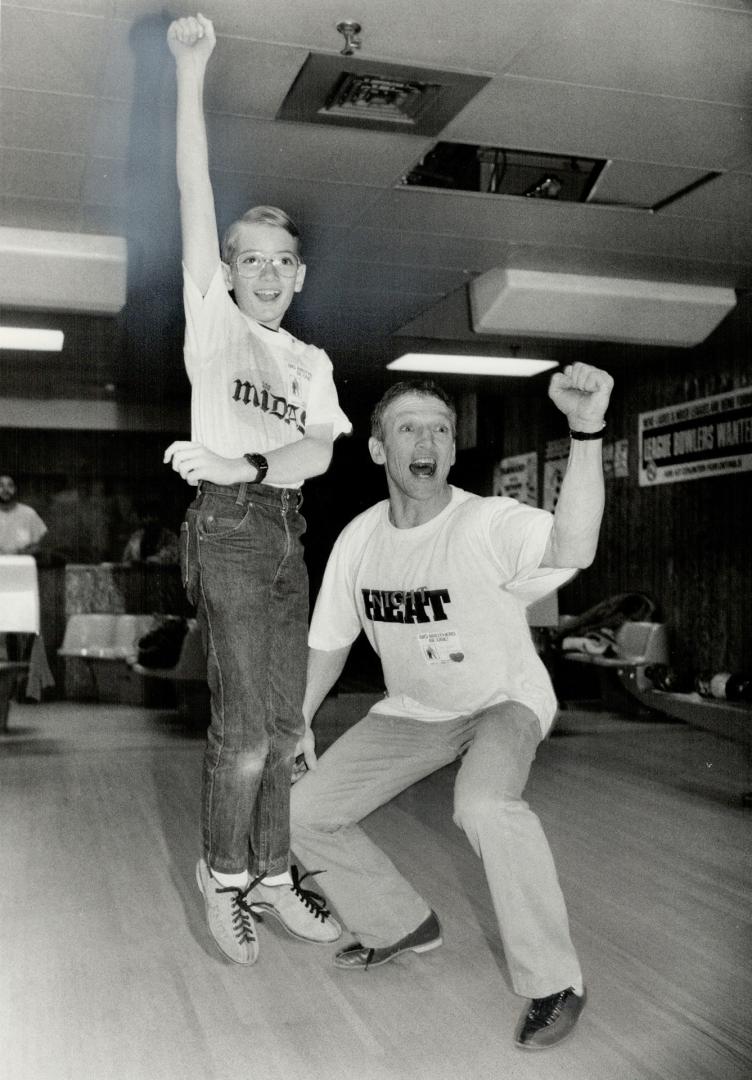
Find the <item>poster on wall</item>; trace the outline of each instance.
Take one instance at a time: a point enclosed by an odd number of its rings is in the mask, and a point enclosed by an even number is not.
[[[640,414],[638,420],[639,460],[639,486],[649,486],[710,477],[752,470],[752,388],[745,388]]]
[[[536,451],[527,453],[503,458],[494,466],[493,485],[493,494],[513,498],[524,504],[538,507],[538,456]]]
[[[570,441],[567,437],[562,439],[552,440],[546,443],[543,484],[543,508],[550,511],[554,511],[558,499],[562,481],[565,473],[570,451]]]
[[[628,439],[621,439],[614,442],[613,475],[616,478],[625,478],[629,476],[628,459]]]

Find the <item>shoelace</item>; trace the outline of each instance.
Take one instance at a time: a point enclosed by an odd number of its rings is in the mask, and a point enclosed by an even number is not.
[[[252,885],[248,885],[244,890],[232,886],[216,888],[218,893],[230,893],[234,894],[232,901],[233,910],[232,919],[235,936],[240,943],[251,943],[255,941],[255,931],[251,908],[246,898],[250,892]]]
[[[534,999],[528,1014],[528,1019],[539,1027],[549,1026],[554,1023],[560,1014],[563,1005],[570,993],[569,988],[552,995],[538,999]]]
[[[303,889],[300,884],[308,877],[313,877],[323,871],[310,871],[300,875],[297,867],[294,863],[291,867],[292,887],[293,891],[315,918],[320,918],[323,923],[330,914],[324,897],[312,890]]]

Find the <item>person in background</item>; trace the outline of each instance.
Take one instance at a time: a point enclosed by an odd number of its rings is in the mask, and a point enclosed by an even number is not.
[[[38,551],[40,542],[47,533],[47,527],[35,510],[31,507],[18,501],[16,483],[13,477],[3,473],[0,477],[0,555],[17,554],[34,554]]]
[[[524,611],[527,605],[556,589],[595,557],[604,503],[601,441],[613,380],[606,372],[578,362],[553,375],[548,394],[568,420],[572,442],[567,468],[554,514],[500,496],[480,497],[450,486],[447,476],[455,459],[456,412],[449,398],[434,383],[408,382],[391,386],[373,412],[369,450],[373,461],[384,467],[389,497],[355,518],[340,534],[329,559],[313,615],[304,713],[307,729],[300,746],[308,768],[292,789],[292,849],[306,867],[327,866],[325,894],[356,940],[335,955],[335,965],[346,972],[369,972],[407,952],[422,953],[443,944],[439,917],[357,823],[414,783],[461,757],[454,790],[454,819],[482,860],[515,993],[529,999],[515,1033],[516,1046],[529,1051],[555,1046],[572,1031],[586,1001],[585,989],[552,856],[538,817],[522,798],[538,745],[553,723],[557,705],[549,676],[534,647]],[[381,660],[387,695],[317,760],[311,720],[342,672],[351,647],[362,629]]]
[[[300,512],[302,482],[328,470],[336,437],[352,429],[338,402],[329,357],[282,330],[281,323],[306,274],[299,231],[287,214],[277,207],[255,206],[229,227],[220,246],[209,169],[203,95],[206,68],[216,43],[213,24],[201,14],[172,21],[166,36],[177,73],[177,168],[183,248],[186,369],[193,388],[191,441],[173,441],[163,459],[198,491],[181,531],[181,564],[188,599],[195,604],[206,648],[212,712],[204,761],[202,808],[203,853],[196,867],[212,937],[226,957],[240,964],[254,964],[259,952],[253,914],[272,914],[295,938],[315,942],[333,942],[342,932],[317,895],[304,887],[289,861],[289,803],[295,748],[304,728],[301,709],[305,685],[308,583],[301,539],[306,525]]]

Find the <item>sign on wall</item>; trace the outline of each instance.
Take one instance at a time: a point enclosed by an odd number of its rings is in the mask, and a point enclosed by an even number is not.
[[[638,419],[639,460],[639,486],[651,486],[752,470],[752,388],[745,388],[641,414]]]
[[[493,494],[514,498],[527,505],[538,506],[538,456],[536,451],[528,453],[503,458],[495,465],[493,480]]]
[[[555,509],[568,461],[570,449],[570,442],[567,437],[555,440],[550,440],[546,444],[543,485],[543,508],[550,511]]]

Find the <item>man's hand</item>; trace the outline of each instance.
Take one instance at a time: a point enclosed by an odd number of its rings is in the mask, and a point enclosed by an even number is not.
[[[315,771],[317,767],[317,756],[315,750],[315,737],[311,728],[307,728],[304,734],[298,742],[295,753],[296,760],[293,768],[292,783],[296,783],[304,775],[307,770]],[[297,759],[302,756],[303,760],[299,763]]]
[[[163,460],[165,464],[171,464],[172,468],[190,485],[195,486],[203,479],[220,485],[233,484],[241,482],[248,467],[243,458],[233,459],[223,457],[212,452],[198,442],[175,441],[166,449]]]
[[[570,429],[591,432],[597,431],[603,427],[613,385],[613,379],[609,373],[582,362],[576,362],[553,375],[549,385],[548,395],[560,411],[567,417]]]
[[[215,35],[212,22],[200,13],[195,16],[191,16],[177,19],[170,24],[167,34],[167,44],[177,63],[189,58],[205,67],[214,48],[216,43]]]

